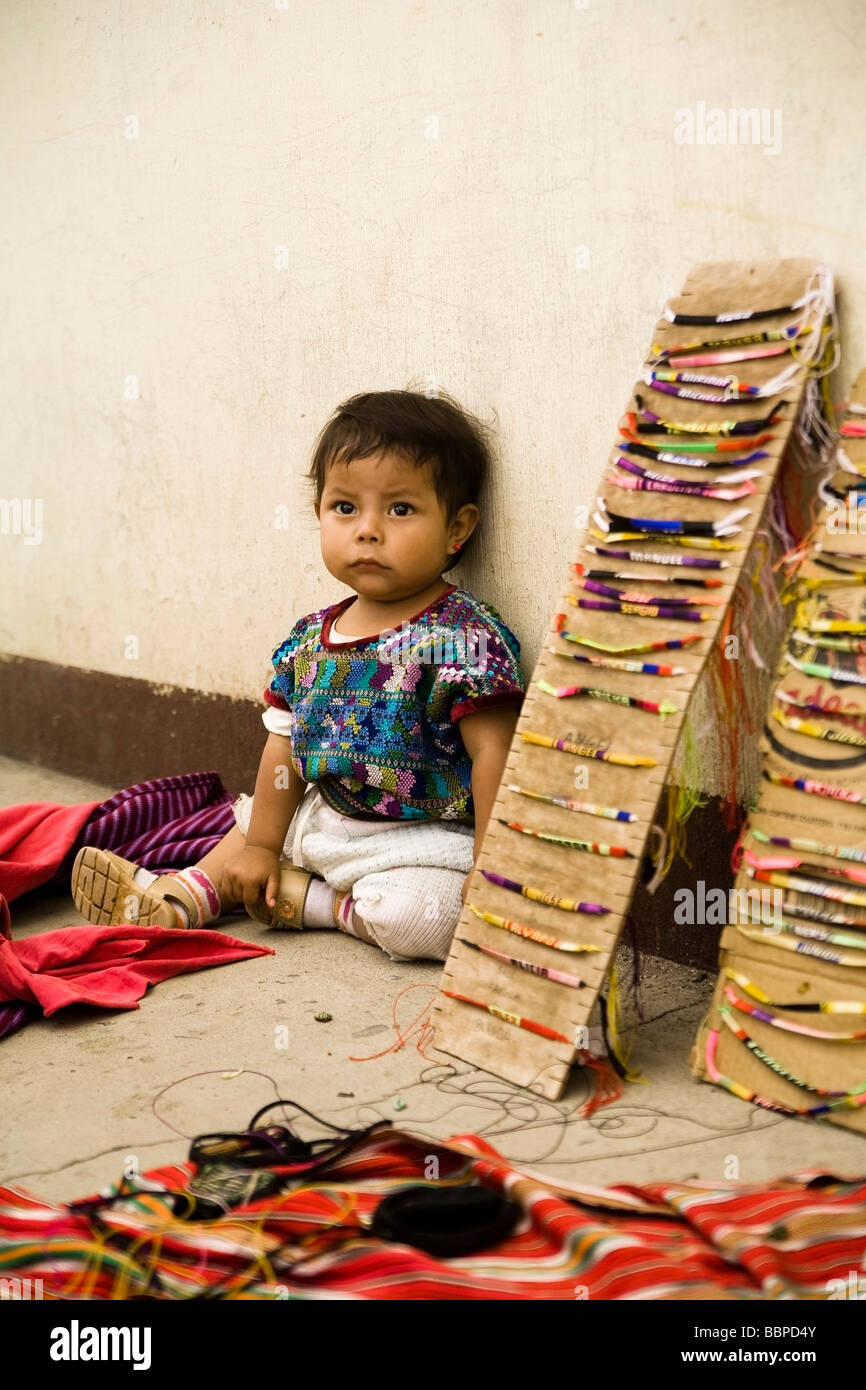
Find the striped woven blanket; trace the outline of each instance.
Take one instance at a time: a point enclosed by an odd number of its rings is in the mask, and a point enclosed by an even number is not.
[[[190,1220],[189,1186],[197,1171],[190,1162],[155,1169],[128,1185],[138,1190],[117,1199],[118,1186],[87,1203],[55,1206],[15,1187],[0,1188],[0,1297],[21,1297],[24,1285],[46,1299],[179,1299],[546,1300],[822,1300],[836,1297],[862,1263],[866,1249],[866,1181],[805,1172],[763,1186],[666,1183],[598,1189],[573,1186],[510,1165],[476,1135],[462,1135],[441,1144],[391,1129],[370,1135],[309,1179],[280,1168],[291,1181],[283,1192],[248,1201],[215,1220]],[[385,1195],[410,1185],[430,1182],[448,1186],[481,1183],[507,1193],[522,1206],[522,1218],[512,1234],[497,1246],[447,1261],[373,1237],[368,1230],[372,1214]]]

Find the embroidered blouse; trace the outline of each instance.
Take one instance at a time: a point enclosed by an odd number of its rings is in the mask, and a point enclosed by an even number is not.
[[[267,708],[262,717],[267,729],[291,737],[293,768],[306,782],[316,782],[326,803],[346,816],[473,821],[470,759],[458,729],[461,718],[497,705],[521,705],[525,690],[518,640],[496,610],[457,585],[450,584],[443,594],[396,629],[350,639],[331,628],[356,599],[354,595],[299,619],[272,656],[274,675],[263,695]]]

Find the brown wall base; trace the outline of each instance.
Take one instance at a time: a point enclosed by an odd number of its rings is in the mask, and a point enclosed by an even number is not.
[[[139,781],[193,771],[217,770],[230,793],[253,792],[266,732],[261,720],[263,703],[162,686],[145,681],[21,657],[0,655],[0,749],[6,756],[107,784],[118,789]]]
[[[266,732],[261,721],[262,703],[151,683],[32,659],[0,655],[0,751],[8,757],[104,783],[116,790],[140,781],[187,772],[217,770],[231,795],[253,791]],[[715,971],[721,926],[676,924],[674,892],[703,878],[708,889],[731,887],[730,855],[737,833],[724,831],[717,801],[694,811],[687,824],[686,860],[677,860],[654,896],[639,886],[632,909],[640,947],[650,954]]]

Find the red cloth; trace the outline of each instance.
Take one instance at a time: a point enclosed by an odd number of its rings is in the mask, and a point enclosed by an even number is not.
[[[150,984],[184,973],[270,953],[274,950],[205,929],[183,930],[130,925],[98,926],[84,924],[38,934],[28,939],[16,941],[0,940],[0,1002],[18,1000],[39,1005],[47,1016],[70,1004],[83,1003],[108,1008],[135,1008]]]
[[[96,801],[66,805],[51,803],[25,803],[0,808],[0,893],[8,902],[49,880],[57,870],[64,857],[77,841],[86,822],[101,802]]]

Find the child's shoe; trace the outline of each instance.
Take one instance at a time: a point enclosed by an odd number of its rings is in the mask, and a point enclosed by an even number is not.
[[[205,874],[193,869],[200,898],[196,897],[177,877],[170,875],[157,877],[146,887],[134,882],[134,876],[139,866],[112,852],[84,846],[78,853],[73,864],[71,880],[72,895],[77,909],[90,922],[101,925],[127,923],[168,928],[204,927],[221,916],[218,894]]]
[[[280,867],[280,878],[276,906],[267,924],[273,928],[286,929],[302,929],[303,913],[311,882],[317,876],[284,860]]]

